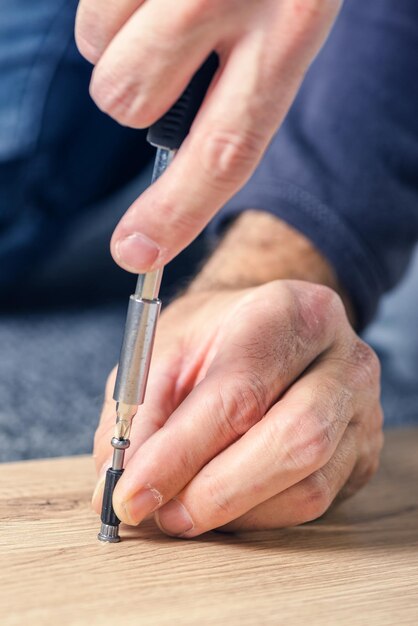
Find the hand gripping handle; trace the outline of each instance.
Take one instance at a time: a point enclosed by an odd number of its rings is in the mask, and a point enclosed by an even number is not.
[[[194,76],[188,86],[175,104],[156,122],[149,128],[147,139],[149,143],[157,147],[172,150],[178,150],[189,132],[194,119],[201,105],[213,77],[218,67],[218,58],[216,54],[212,53]]]

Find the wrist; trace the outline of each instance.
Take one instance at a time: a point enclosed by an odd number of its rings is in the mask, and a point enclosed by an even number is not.
[[[305,236],[278,218],[265,212],[247,210],[235,220],[212,255],[190,285],[188,291],[195,292],[204,292],[218,290],[235,290],[258,286],[279,279],[296,279],[325,285],[335,290],[341,297],[346,307],[348,318],[353,322],[353,311],[348,297],[343,290],[331,265]]]

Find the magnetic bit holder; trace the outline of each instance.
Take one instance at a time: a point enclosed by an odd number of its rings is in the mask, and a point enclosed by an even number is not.
[[[118,422],[122,432],[128,434],[132,417],[136,412],[137,406],[143,402],[156,326],[161,304],[159,300],[145,300],[134,293],[130,298],[123,342],[115,387],[114,398],[117,402]],[[104,490],[101,519],[102,524],[97,538],[104,542],[117,543],[120,539],[118,530],[120,522],[113,509],[112,501],[113,491],[123,471],[124,454],[130,443],[128,438],[114,436],[111,441],[114,452],[112,466],[107,472]]]
[[[98,539],[105,542],[115,543],[120,541],[119,528],[120,521],[113,508],[112,499],[114,489],[124,470],[109,468],[107,471],[103,499],[101,518],[101,527],[98,535]]]

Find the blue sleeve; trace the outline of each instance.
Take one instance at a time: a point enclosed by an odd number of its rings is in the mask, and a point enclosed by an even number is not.
[[[310,69],[294,104],[256,172],[244,188],[219,213],[213,225],[217,233],[237,214],[250,208],[271,212],[305,234],[328,259],[351,298],[358,315],[359,326],[364,327],[372,318],[381,295],[399,281],[403,274],[418,236],[418,0],[347,0],[329,39]]]

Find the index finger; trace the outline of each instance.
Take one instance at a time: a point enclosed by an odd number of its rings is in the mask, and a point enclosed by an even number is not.
[[[336,11],[330,12],[313,21],[301,26],[292,22],[286,14],[273,31],[260,37],[260,30],[254,29],[239,41],[232,44],[220,54],[221,65],[216,81],[202,106],[189,135],[168,171],[132,205],[117,227],[112,238],[111,250],[116,262],[129,271],[144,272],[163,266],[191,242],[207,224],[214,215],[246,182],[258,164],[271,138],[283,119],[293,99],[308,66],[324,39]]]
[[[371,375],[368,381],[365,376],[360,384],[358,374],[349,376],[345,364],[335,363],[335,355],[324,354],[290,389],[280,401],[272,407],[265,417],[242,437],[210,462],[185,488],[174,500],[158,511],[156,518],[162,529],[169,534],[187,537],[192,537],[227,524],[314,474],[329,463],[346,432],[348,425],[358,417],[358,412],[376,414],[378,396],[377,373],[374,357],[370,356]],[[344,458],[339,471],[350,474],[356,455],[352,454],[350,458]],[[275,521],[287,518],[276,514]],[[307,502],[305,515],[309,506]]]

